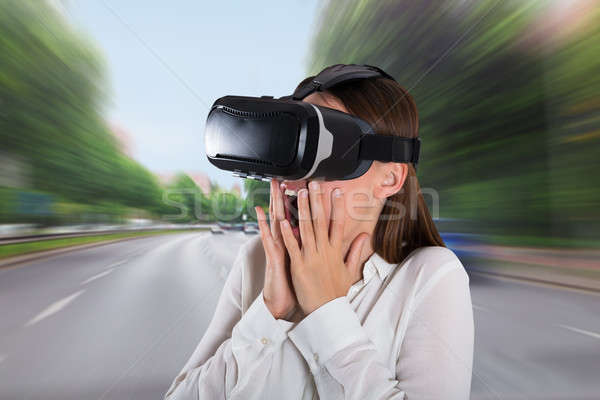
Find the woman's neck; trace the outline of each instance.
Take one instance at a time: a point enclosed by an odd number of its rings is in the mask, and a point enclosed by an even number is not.
[[[358,275],[353,278],[353,284],[359,282],[363,277],[363,272],[364,266],[367,260],[371,257],[374,252],[373,246],[371,241],[371,237],[369,237],[366,242],[363,246],[360,256],[359,261],[360,268],[358,268]],[[348,248],[349,251],[349,245]]]
[[[356,232],[352,238],[349,241],[346,247],[346,254],[348,251],[353,241],[360,232],[366,232],[370,235],[364,244],[361,251],[359,265],[361,266],[358,270],[359,275],[354,279],[354,283],[355,283],[362,279],[364,266],[367,260],[371,257],[374,252],[373,241],[373,236],[375,232],[375,227],[378,219],[369,220],[371,219],[366,219],[361,225],[352,230]]]

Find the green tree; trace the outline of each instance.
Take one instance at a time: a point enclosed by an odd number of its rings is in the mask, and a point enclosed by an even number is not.
[[[24,160],[30,167],[30,189],[55,195],[70,202],[86,204],[111,203],[142,208],[155,212],[161,208],[161,190],[155,178],[143,167],[123,154],[103,119],[103,105],[107,97],[103,61],[92,44],[72,29],[50,2],[38,1],[3,0],[0,4],[0,112],[1,151]]]
[[[165,188],[165,197],[171,212],[169,212],[169,219],[173,219],[177,222],[191,222],[199,219],[197,207],[198,198],[201,196],[201,191],[192,179],[187,174],[179,173],[176,177],[173,183]],[[180,214],[176,219],[173,210],[178,210]]]
[[[270,200],[270,186],[269,182],[261,181],[250,179],[245,179],[244,183],[245,199],[245,211],[250,219],[256,220],[256,214],[254,210],[255,205],[268,209]]]
[[[227,222],[238,222],[242,221],[242,216],[245,211],[245,202],[236,193],[222,190],[215,190],[211,192],[211,202],[212,212],[215,220]]]
[[[536,1],[525,2],[467,1],[352,0],[342,4],[331,1],[323,10],[313,44],[309,72],[315,73],[325,66],[341,62],[379,65],[394,76],[415,98],[420,114],[420,135],[423,141],[419,178],[423,187],[435,189],[439,193],[441,216],[475,221],[469,227],[483,233],[520,234],[543,236],[596,236],[600,226],[600,177],[595,172],[600,166],[597,150],[600,139],[599,99],[600,83],[600,6],[585,15],[585,28],[568,35],[561,35],[564,24],[558,24],[550,30],[562,39],[543,44],[551,39],[535,31],[554,2]]]

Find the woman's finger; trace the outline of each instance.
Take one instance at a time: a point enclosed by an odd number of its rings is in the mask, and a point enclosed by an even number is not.
[[[311,217],[311,212],[308,197],[308,189],[300,189],[298,192],[298,202],[299,228],[302,244],[302,248],[311,251],[315,251],[315,239]]]
[[[360,258],[362,250],[369,236],[367,233],[363,232],[356,237],[353,241],[347,254],[345,263],[347,267],[352,274],[357,273],[360,266]]]
[[[325,214],[323,204],[323,197],[320,186],[317,181],[311,181],[309,184],[309,191],[310,207],[315,238],[317,247],[321,244],[324,244],[328,242],[328,225],[325,219]]]
[[[270,184],[271,204],[270,212],[271,220],[271,232],[272,236],[275,241],[279,241],[281,236],[280,230],[279,221],[285,219],[285,213],[283,203],[283,196],[281,192],[280,182],[276,179],[272,179]]]
[[[271,252],[272,240],[271,231],[266,221],[266,216],[262,208],[256,205],[255,209],[257,216],[258,224],[261,237],[261,241],[262,241],[265,252]]]
[[[343,194],[340,188],[336,188],[332,193],[331,200],[332,208],[331,215],[331,219],[329,229],[329,240],[330,244],[334,246],[341,245],[343,240],[343,235],[345,216],[345,206]]]
[[[286,247],[291,260],[297,262],[290,265],[296,264],[300,259],[301,255],[299,246],[297,241],[293,233],[290,224],[286,219],[280,222],[281,227],[281,231],[283,240]]]

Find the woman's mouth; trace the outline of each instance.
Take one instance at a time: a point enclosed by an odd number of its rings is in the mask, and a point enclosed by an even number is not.
[[[294,235],[300,244],[300,239],[298,219],[298,214],[297,191],[286,188],[284,194],[284,202],[285,216],[286,220],[290,223],[291,228]]]

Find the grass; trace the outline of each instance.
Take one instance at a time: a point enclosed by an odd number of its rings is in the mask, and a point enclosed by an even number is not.
[[[67,238],[42,239],[37,241],[0,245],[0,259],[31,253],[44,251],[73,246],[119,239],[144,236],[149,236],[163,234],[188,232],[202,230],[204,229],[194,229],[192,230],[169,230],[142,232],[129,232],[99,235],[84,236]]]

